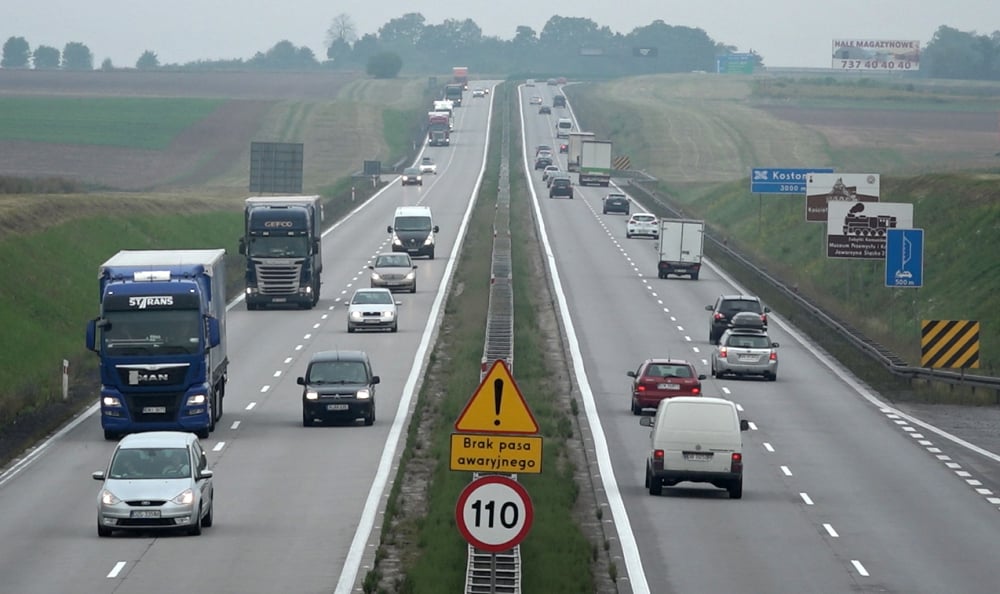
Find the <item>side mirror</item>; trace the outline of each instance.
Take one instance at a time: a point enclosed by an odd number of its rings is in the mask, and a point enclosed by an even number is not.
[[[712,305],[706,305],[705,308],[706,311],[712,311],[714,310],[714,306]]]
[[[779,347],[779,343],[777,342],[772,342],[771,345],[772,348],[777,348]]]
[[[239,240],[238,249],[238,253],[241,255],[246,255],[246,245],[245,238],[240,238]]]
[[[370,265],[366,267],[369,268],[367,269],[374,270],[374,266],[372,265]]]
[[[86,332],[85,345],[87,349],[95,352],[99,351],[96,347],[96,331],[98,319],[95,318],[87,323]]]
[[[100,471],[92,473],[92,479],[100,481],[104,481],[106,476],[104,471]]]
[[[636,372],[631,370],[629,371],[627,371],[626,375],[633,378],[637,377]]]
[[[393,232],[393,228],[390,224],[390,226],[387,226],[387,233],[391,234]]]
[[[213,478],[214,474],[213,470],[207,470],[207,469],[199,472],[197,476],[197,480],[209,479]]]
[[[642,416],[639,420],[640,426],[653,427],[655,423],[654,417],[650,416]]]
[[[313,253],[319,253],[321,250],[321,240],[317,238],[313,240]]]
[[[380,383],[380,376],[375,375],[371,377],[370,383],[371,385],[375,385]]]
[[[400,306],[402,305],[402,301],[395,301],[395,305]]]
[[[413,265],[412,268],[414,270],[415,270],[419,267],[417,265]]]
[[[765,306],[763,309],[763,310],[765,313],[769,313],[771,310],[770,308]]]
[[[704,374],[699,374],[698,377],[699,380],[704,380],[708,377]]]
[[[217,346],[221,343],[221,334],[219,320],[211,316],[207,316],[208,334],[208,345],[211,349]]]
[[[305,386],[306,382],[304,377],[300,376],[301,377],[297,377],[296,382],[299,385]]]
[[[742,431],[746,431],[750,430],[749,421],[745,419],[740,419],[740,430]]]
[[[440,232],[439,231],[439,226],[435,225],[433,228],[433,232],[436,233]]]

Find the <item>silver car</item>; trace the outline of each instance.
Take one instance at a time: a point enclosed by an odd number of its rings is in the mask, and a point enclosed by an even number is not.
[[[412,293],[416,293],[416,272],[417,266],[413,264],[408,253],[384,253],[376,256],[374,263],[368,267],[371,271],[371,288],[405,289]]]
[[[716,377],[728,375],[757,375],[771,381],[776,380],[778,367],[777,342],[772,342],[766,333],[758,330],[729,329],[724,332],[712,354],[711,374]]]
[[[172,529],[183,530],[192,535],[200,535],[203,527],[212,527],[214,499],[213,471],[208,469],[207,457],[196,436],[190,433],[170,431],[130,434],[119,441],[106,470],[93,473],[93,479],[104,482],[97,499],[98,512],[97,521],[98,536],[109,537],[114,530],[131,530],[138,531]]]
[[[381,329],[386,328],[393,332],[398,331],[398,323],[397,306],[402,304],[395,300],[388,288],[365,288],[356,290],[348,306],[348,314],[347,329],[350,334],[359,329]]]

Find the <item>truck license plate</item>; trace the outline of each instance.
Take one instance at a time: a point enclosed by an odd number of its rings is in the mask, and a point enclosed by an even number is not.
[[[343,411],[349,409],[349,405],[345,404],[327,404],[327,410],[332,411]]]
[[[166,406],[147,406],[142,409],[143,414],[166,414]]]
[[[130,516],[131,518],[140,519],[149,519],[160,518],[161,514],[160,510],[132,510]]]
[[[288,300],[287,299],[286,297],[275,297],[271,299],[273,303],[284,303]]]

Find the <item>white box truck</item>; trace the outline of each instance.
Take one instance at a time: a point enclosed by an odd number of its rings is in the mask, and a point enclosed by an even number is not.
[[[579,169],[580,159],[583,141],[595,140],[595,134],[592,132],[569,132],[567,151],[567,171],[574,172]]]
[[[666,279],[670,274],[679,275],[687,275],[693,280],[698,280],[703,252],[704,222],[699,220],[667,219],[661,219],[660,223],[658,274],[659,278]]]
[[[595,185],[608,187],[610,182],[612,163],[612,142],[604,141],[586,140],[582,142],[579,169],[579,185]]]

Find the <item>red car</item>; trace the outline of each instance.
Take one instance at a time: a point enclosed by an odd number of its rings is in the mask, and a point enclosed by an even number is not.
[[[631,410],[634,415],[640,415],[645,408],[656,408],[661,400],[678,396],[701,396],[701,380],[707,379],[704,374],[699,374],[693,365],[687,361],[674,359],[648,359],[642,363],[636,371],[628,371],[627,375],[633,379],[631,389]]]

